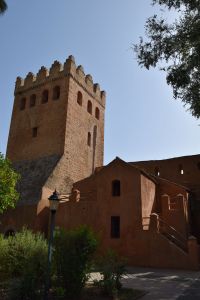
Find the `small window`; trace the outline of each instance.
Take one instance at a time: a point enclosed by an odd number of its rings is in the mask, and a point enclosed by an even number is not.
[[[77,102],[81,107],[82,105],[82,93],[79,91],[77,95]]]
[[[58,100],[60,97],[60,87],[59,86],[55,86],[53,90],[53,100]]]
[[[118,216],[111,216],[111,238],[120,238],[120,217]]]
[[[32,137],[37,137],[38,129],[39,128],[36,127],[32,128]]]
[[[31,94],[30,101],[30,107],[34,107],[36,104],[36,96],[34,93],[32,96]]]
[[[183,166],[180,164],[179,167],[179,172],[182,176],[184,173]]]
[[[120,196],[120,181],[119,180],[116,180],[112,181],[112,196]]]
[[[160,171],[158,167],[155,167],[154,174],[155,172],[155,176],[160,176]]]
[[[95,111],[95,115],[96,119],[98,119],[99,121],[100,116],[100,112],[98,108],[96,107]]]
[[[92,104],[90,100],[89,99],[87,106],[87,110],[91,115],[92,113]]]
[[[88,132],[87,143],[88,146],[91,146],[91,134],[92,133]]]
[[[44,90],[42,94],[42,103],[47,103],[48,102],[48,98],[49,94],[48,90]]]
[[[20,102],[20,110],[24,110],[26,106],[26,98],[22,98]]]

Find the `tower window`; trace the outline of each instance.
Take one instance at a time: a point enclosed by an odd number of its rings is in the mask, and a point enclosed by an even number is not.
[[[111,216],[111,238],[120,238],[120,217],[118,216]]]
[[[38,129],[39,128],[36,127],[32,128],[32,137],[37,137]]]
[[[30,107],[34,107],[36,104],[36,96],[34,93],[32,96],[31,94],[30,101]]]
[[[48,98],[49,94],[48,90],[44,90],[42,94],[42,103],[47,103],[48,102]]]
[[[98,108],[96,107],[95,111],[95,115],[96,119],[98,119],[99,121],[100,116],[100,112]]]
[[[20,102],[20,110],[24,110],[26,106],[26,98],[22,98]]]
[[[120,196],[120,181],[119,180],[116,180],[112,181],[112,196]]]
[[[91,115],[92,113],[92,104],[90,100],[89,99],[87,106],[87,110]]]
[[[79,91],[78,90],[77,97],[77,102],[81,107],[82,105],[82,93]]]
[[[60,87],[59,86],[55,86],[53,90],[53,100],[58,100],[60,97]]]
[[[88,132],[87,143],[88,146],[91,146],[91,134],[92,133]]]

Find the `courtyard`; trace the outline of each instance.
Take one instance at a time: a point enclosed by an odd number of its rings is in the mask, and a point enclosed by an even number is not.
[[[124,277],[122,282],[123,282],[124,287],[136,289],[145,291],[147,293],[140,299],[145,300],[195,300],[200,299],[200,272],[180,270],[157,269],[151,268],[144,268],[132,267],[128,269],[128,273]],[[93,272],[91,279],[92,280],[99,277],[99,274]]]

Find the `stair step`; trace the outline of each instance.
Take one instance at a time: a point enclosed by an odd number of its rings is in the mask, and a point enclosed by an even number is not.
[[[161,232],[162,234],[163,235],[171,242],[175,244],[176,246],[180,248],[185,252],[187,252],[187,246],[182,243],[184,242],[182,242],[176,238],[176,237],[172,235],[167,232]]]

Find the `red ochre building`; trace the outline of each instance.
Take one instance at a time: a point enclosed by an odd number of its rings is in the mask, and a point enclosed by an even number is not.
[[[155,161],[125,162],[118,157],[107,165],[103,167],[105,92],[100,90],[99,84],[93,82],[92,76],[85,74],[82,66],[76,66],[73,56],[69,56],[64,65],[55,60],[49,71],[43,66],[36,75],[29,73],[24,80],[18,76],[16,83],[14,103],[7,149],[7,156],[13,163],[14,168],[21,174],[21,179],[18,185],[20,200],[16,208],[5,212],[0,221],[0,231],[6,235],[10,232],[19,230],[24,226],[47,234],[49,219],[48,198],[55,188],[68,199],[60,204],[56,216],[56,225],[68,228],[72,228],[81,224],[89,224],[101,238],[101,249],[113,248],[120,254],[128,258],[129,265],[142,266],[194,269],[199,269],[200,215],[200,155],[187,156]]]

